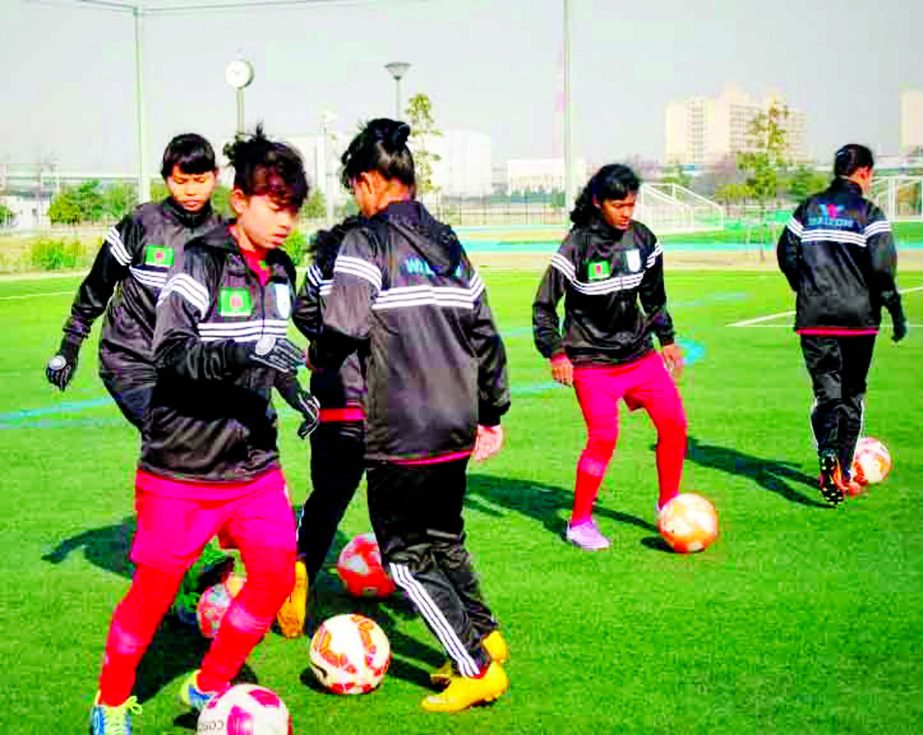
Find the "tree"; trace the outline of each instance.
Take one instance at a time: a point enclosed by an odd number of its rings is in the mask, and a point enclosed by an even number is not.
[[[785,124],[789,116],[789,109],[773,102],[765,112],[758,113],[750,123],[748,131],[749,150],[738,153],[738,167],[747,174],[746,183],[752,198],[759,205],[759,225],[760,259],[764,257],[763,247],[764,231],[768,223],[768,203],[778,197],[780,182],[780,174],[787,168],[788,136]]]
[[[677,163],[663,176],[662,182],[666,184],[675,184],[688,189],[692,183],[692,177],[683,169],[681,165]]]
[[[432,151],[431,147],[433,139],[443,135],[441,131],[437,128],[433,116],[431,99],[425,94],[419,93],[409,99],[406,110],[406,114],[412,130],[410,138],[413,150],[418,194],[437,193],[438,189],[433,182],[433,164],[439,161],[442,157]]]
[[[316,219],[323,218],[326,213],[326,202],[323,193],[318,189],[314,189],[307,201],[305,202],[301,212],[302,216],[308,219]]]
[[[48,215],[52,224],[77,224],[83,222],[97,222],[102,219],[105,212],[105,200],[98,180],[88,180],[76,186],[63,187],[53,199],[49,208]]]
[[[105,213],[110,217],[114,219],[120,220],[132,211],[137,204],[137,194],[134,186],[127,183],[119,183],[109,187],[105,192],[104,197],[104,205]]]
[[[2,203],[0,203],[0,227],[8,226],[12,224],[16,214],[8,207]]]
[[[800,165],[795,170],[787,182],[787,192],[794,199],[798,201],[804,200],[810,195],[825,188],[827,181],[827,177],[805,165]]]

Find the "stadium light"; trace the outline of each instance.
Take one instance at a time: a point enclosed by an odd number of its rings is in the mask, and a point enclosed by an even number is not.
[[[384,66],[395,80],[396,84],[396,98],[395,119],[398,120],[402,119],[401,105],[401,80],[412,64],[405,62],[394,61]]]

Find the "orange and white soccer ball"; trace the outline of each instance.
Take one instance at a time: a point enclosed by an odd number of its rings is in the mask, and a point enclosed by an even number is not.
[[[196,733],[211,735],[292,735],[293,731],[292,719],[286,705],[276,693],[265,687],[247,684],[239,684],[228,689],[218,696],[211,699],[199,715]]]
[[[852,478],[863,485],[870,484],[876,484],[884,481],[891,470],[892,464],[891,456],[886,446],[880,441],[871,437],[863,437],[858,440],[851,469]]]
[[[354,596],[381,598],[390,596],[395,590],[395,584],[384,568],[378,543],[373,533],[364,533],[356,536],[344,546],[338,558],[336,569],[348,592]]]
[[[666,504],[658,515],[658,529],[662,537],[671,548],[680,553],[690,553],[705,550],[718,536],[718,516],[713,504],[701,495],[690,493],[679,494]]]
[[[379,685],[389,666],[391,659],[390,643],[382,629],[371,619],[358,614],[342,614],[330,618],[322,623],[312,638],[309,650],[310,665],[319,682],[330,691],[339,694],[358,694],[370,692]]]

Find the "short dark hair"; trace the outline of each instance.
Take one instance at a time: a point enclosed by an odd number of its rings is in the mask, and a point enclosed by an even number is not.
[[[638,192],[641,184],[640,180],[633,170],[627,166],[620,164],[608,164],[599,169],[592,177],[581,192],[570,215],[570,219],[574,224],[582,226],[588,224],[598,211],[595,202],[602,202],[608,200],[622,200],[630,195]]]
[[[267,195],[279,205],[298,211],[310,192],[301,156],[295,149],[285,143],[269,140],[264,134],[262,126],[258,125],[253,135],[247,136],[240,135],[231,143],[225,146],[224,152],[235,172],[233,186],[248,196]]]
[[[857,170],[861,168],[874,168],[874,160],[872,152],[868,147],[858,144],[852,143],[843,146],[836,152],[834,162],[834,175],[838,177],[847,177],[852,175]]]
[[[354,138],[341,158],[342,167],[341,182],[346,189],[350,188],[352,182],[363,173],[376,170],[387,180],[395,179],[409,187],[415,187],[416,183],[413,157],[407,145],[407,140],[411,132],[410,126],[403,122],[385,118],[380,118],[369,121]]]
[[[208,140],[196,133],[185,133],[176,136],[168,143],[163,155],[161,171],[162,178],[166,179],[172,174],[174,167],[178,167],[181,172],[188,174],[201,174],[213,171],[217,168],[214,150]]]

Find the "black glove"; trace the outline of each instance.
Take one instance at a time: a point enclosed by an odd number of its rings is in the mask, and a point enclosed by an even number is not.
[[[264,335],[253,346],[247,356],[249,361],[283,372],[296,372],[299,367],[305,365],[305,354],[297,345],[286,338]]]
[[[63,392],[72,378],[77,366],[79,349],[79,344],[64,339],[58,351],[48,362],[45,371],[47,380]]]
[[[909,330],[909,326],[901,304],[899,301],[889,309],[891,315],[893,332],[892,340],[896,343],[905,338]]]
[[[294,407],[302,413],[303,420],[298,429],[297,434],[300,439],[304,439],[315,430],[319,423],[320,405],[315,397],[303,391],[299,392],[298,401],[299,405]]]

